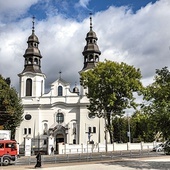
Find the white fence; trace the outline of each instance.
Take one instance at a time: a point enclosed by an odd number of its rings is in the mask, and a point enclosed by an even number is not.
[[[58,148],[58,154],[67,154],[84,153],[102,152],[105,152],[106,150],[106,145],[104,144],[85,144],[75,145],[59,143]],[[117,151],[134,150],[153,150],[151,149],[159,143],[154,142],[152,143],[146,143],[142,142],[140,143],[119,143],[107,144],[107,151]]]

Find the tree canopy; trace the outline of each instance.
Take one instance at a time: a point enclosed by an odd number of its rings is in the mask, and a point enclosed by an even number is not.
[[[0,74],[0,128],[6,130],[11,130],[12,138],[13,140],[15,135],[15,130],[20,124],[22,120],[23,110],[23,106],[22,106],[20,98],[18,96],[17,92],[14,88],[10,87],[10,78],[8,78],[5,80]]]
[[[153,127],[155,127],[155,123],[152,119],[151,115],[146,112],[142,111],[144,110],[142,108],[139,112],[139,110],[134,113],[131,118],[132,135],[133,139],[137,141],[150,142],[154,141],[156,134],[155,128]]]
[[[164,139],[166,139],[170,138],[170,72],[167,67],[164,67],[164,68],[156,70],[156,74],[154,82],[146,88],[145,94],[144,98],[148,101],[149,101],[147,106],[145,106],[145,109],[148,114],[151,114],[152,118],[152,120],[156,123],[155,130],[160,133],[161,132]]]
[[[89,109],[90,113],[96,115],[96,116],[105,118],[106,122],[106,127],[109,132],[110,136],[111,144],[113,141],[113,137],[112,130],[113,132],[112,118],[117,115],[121,116],[125,113],[125,109],[133,107],[134,108],[136,108],[137,104],[135,102],[134,92],[138,92],[137,93],[141,92],[143,88],[142,84],[140,80],[141,78],[141,74],[140,70],[135,68],[135,67],[127,65],[126,63],[119,63],[106,60],[104,61],[106,62],[99,62],[94,69],[89,70],[81,73],[81,84],[84,88],[88,88],[88,93],[86,94],[89,99],[90,104],[86,107]]]

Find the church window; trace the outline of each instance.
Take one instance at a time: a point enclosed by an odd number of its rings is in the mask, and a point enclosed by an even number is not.
[[[48,129],[48,124],[46,123],[44,123],[44,127],[43,134],[46,135],[47,135]]]
[[[28,134],[31,134],[31,128],[28,128]]]
[[[29,114],[26,114],[25,116],[25,120],[29,120],[33,117]]]
[[[26,82],[26,96],[32,96],[32,80],[31,79],[27,79]]]
[[[36,57],[34,60],[34,64],[38,64],[38,59]]]
[[[91,127],[88,127],[88,132],[91,133],[92,131],[91,132]]]
[[[97,55],[96,54],[95,57],[95,61],[97,61],[98,63],[99,59]]]
[[[62,86],[58,86],[58,96],[62,96],[63,94],[63,90]]]
[[[32,64],[32,58],[29,58],[28,64]]]
[[[96,133],[96,127],[93,127],[93,133]]]
[[[44,143],[45,146],[47,144],[47,140],[45,138]]]
[[[63,113],[59,113],[61,112],[57,113],[56,118],[56,122],[59,123],[63,123],[64,121],[64,117]]]
[[[34,43],[34,47],[37,47],[37,45],[38,44]]]
[[[89,61],[93,61],[93,55],[90,55],[89,57]]]
[[[27,132],[27,128],[24,128],[24,133],[26,136]]]

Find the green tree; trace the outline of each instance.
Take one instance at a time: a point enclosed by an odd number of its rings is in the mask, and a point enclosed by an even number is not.
[[[14,139],[15,135],[15,131],[16,127],[18,127],[23,119],[22,120],[23,110],[23,106],[22,106],[20,98],[18,96],[17,92],[14,88],[10,87],[10,78],[8,78],[5,80],[0,74],[0,125],[1,129],[7,130],[11,130],[11,138]]]
[[[152,116],[152,120],[155,122],[156,122],[155,130],[156,130],[161,133],[162,133],[163,138],[167,139],[170,138],[170,72],[167,67],[165,67],[161,69],[162,70],[158,69],[156,70],[156,74],[154,82],[146,88],[145,93],[144,100],[145,98],[148,102],[146,107],[145,105],[145,110]]]
[[[156,134],[155,128],[153,127],[155,127],[155,123],[152,119],[151,115],[145,112],[142,112],[142,109],[141,111],[137,111],[132,115],[131,122],[133,128],[132,132],[132,136],[135,141],[142,142],[140,141],[149,142],[153,142],[154,140],[154,138]]]
[[[114,128],[113,127],[114,131],[113,134],[114,138],[114,142],[118,142],[123,143],[121,142],[125,143],[128,142],[127,132],[128,130],[128,122],[127,117],[121,117],[115,116],[113,120],[112,121],[113,126]]]
[[[142,84],[140,81],[141,77],[141,73],[140,70],[128,65],[124,63],[119,63],[106,60],[104,61],[106,62],[99,62],[95,68],[81,73],[81,84],[84,88],[88,88],[88,93],[86,94],[89,99],[90,104],[86,107],[89,109],[90,113],[95,115],[99,117],[103,117],[106,121],[106,127],[109,133],[110,137],[110,141],[112,144],[113,140],[113,131],[112,118],[117,115],[121,116],[125,113],[124,110],[131,107],[135,108],[136,106],[134,94],[134,92],[138,92],[142,90]]]

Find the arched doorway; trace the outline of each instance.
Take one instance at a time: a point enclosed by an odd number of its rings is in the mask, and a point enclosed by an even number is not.
[[[56,137],[56,141],[57,143],[61,143],[64,142],[64,135],[62,134],[57,134]]]
[[[57,125],[53,128],[51,128],[52,134],[54,137],[54,144],[55,148],[54,148],[56,152],[57,154],[58,152],[58,144],[61,143],[65,143],[66,142],[67,134],[67,128],[61,125]]]
[[[62,134],[57,134],[56,137],[56,150],[58,153],[58,143],[64,143],[64,135]]]

